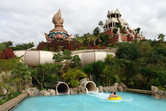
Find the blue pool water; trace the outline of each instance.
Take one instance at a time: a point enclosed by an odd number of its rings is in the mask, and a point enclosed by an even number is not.
[[[14,111],[166,111],[166,100],[156,99],[153,98],[153,97],[146,95],[137,94],[124,92],[118,92],[118,96],[119,94],[122,98],[121,100],[111,101],[112,100],[107,100],[107,98],[109,95],[109,93],[97,93],[78,95],[70,95],[56,96],[42,97],[38,97],[28,98],[25,100],[14,109]]]

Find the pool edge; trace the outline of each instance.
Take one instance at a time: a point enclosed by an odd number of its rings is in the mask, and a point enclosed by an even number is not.
[[[130,92],[135,93],[148,95],[152,95],[152,91],[148,90],[136,89],[128,88],[127,87],[126,92]]]
[[[22,101],[26,98],[27,98],[28,95],[26,94],[21,94],[15,98],[12,99],[2,105],[0,105],[0,111],[8,111],[12,109],[16,106]]]

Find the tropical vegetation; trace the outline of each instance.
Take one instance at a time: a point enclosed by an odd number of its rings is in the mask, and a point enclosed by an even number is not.
[[[44,42],[40,42],[37,48],[38,50],[55,51],[64,51],[66,49],[72,51],[76,50],[91,49],[107,49],[105,48],[110,47],[110,44],[108,43],[109,37],[108,35],[104,35],[103,32],[102,34],[99,27],[96,27],[93,31],[93,33],[92,34],[88,33],[86,33],[81,36],[78,35],[80,34],[75,34],[71,41],[67,41],[59,40],[56,39],[51,41],[51,43]],[[103,23],[98,24],[101,26],[102,24]]]
[[[150,89],[151,84],[157,86],[164,91],[166,87],[166,44],[164,41],[165,35],[162,33],[158,35],[158,40],[150,40],[136,41],[136,40],[131,43],[120,43],[117,48],[116,57],[108,54],[104,61],[97,61],[86,66],[82,66],[81,60],[77,54],[72,56],[70,51],[76,50],[89,49],[105,49],[111,46],[115,46],[118,44],[109,44],[109,39],[108,35],[102,34],[99,27],[96,27],[91,35],[89,32],[81,36],[79,34],[75,34],[75,37],[70,41],[54,40],[50,43],[42,42],[38,44],[37,50],[57,51],[58,53],[54,54],[53,58],[54,63],[39,64],[35,67],[29,67],[24,63],[22,61],[20,57],[16,57],[13,51],[16,50],[26,50],[34,47],[34,43],[26,43],[13,45],[13,42],[9,41],[0,43],[0,94],[5,87],[6,91],[6,95],[1,95],[0,104],[1,104],[20,94],[21,91],[25,89],[25,84],[32,84],[40,89],[54,88],[54,85],[59,81],[63,81],[67,83],[71,87],[77,87],[80,85],[79,81],[83,78],[88,78],[93,81],[98,85],[107,86],[111,85],[116,82],[122,84],[126,84],[129,88]],[[102,27],[104,22],[100,21],[98,26]],[[137,28],[136,31],[138,34],[141,28]],[[18,87],[15,89],[11,88],[14,85]],[[114,29],[114,33],[116,34],[118,30]],[[121,26],[117,26],[119,27],[125,30],[125,28]]]
[[[59,65],[55,64],[47,63],[43,64],[39,64],[35,67],[37,68],[31,69],[31,73],[33,81],[33,84],[37,86],[38,86],[39,89],[49,88],[53,88],[55,84],[59,79],[58,73],[59,75],[60,71],[59,73],[60,69],[59,71]]]
[[[4,42],[0,43],[0,48],[1,46],[0,51],[2,47],[4,49],[9,48],[13,50],[26,50],[31,48],[34,47],[34,43],[32,42],[28,43],[24,43],[13,45],[13,42],[11,41],[6,41],[8,42]]]
[[[162,42],[161,42],[163,38],[161,37],[158,41],[154,40],[155,41],[149,40],[139,41],[135,41],[131,43],[123,43],[119,44],[119,47],[116,53],[116,57],[114,59],[111,55],[107,55],[107,56],[104,61],[98,61],[91,64],[87,65],[82,68],[84,72],[88,74],[91,79],[95,81],[98,85],[102,85],[105,86],[113,84],[115,82],[123,83],[127,85],[128,87],[133,88],[146,89],[150,89],[152,84],[153,85],[161,87],[165,87],[166,83],[166,44]],[[102,70],[97,70],[97,69],[101,69]]]
[[[87,77],[87,75],[83,72],[81,70],[77,69],[73,68],[75,69],[68,69],[66,73],[62,73],[64,74],[62,76],[65,82],[68,83],[69,86],[72,87],[78,87],[79,83],[80,84],[79,80]]]

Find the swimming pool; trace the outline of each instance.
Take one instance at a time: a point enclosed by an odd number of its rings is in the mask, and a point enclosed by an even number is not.
[[[25,100],[14,109],[14,111],[166,111],[166,100],[162,100],[154,99],[153,97],[146,95],[137,94],[124,92],[118,92],[118,96],[119,94],[122,98],[121,100],[111,101],[112,100],[107,100],[107,98],[109,95],[109,93],[94,93],[90,94],[74,95],[52,96],[46,97],[38,97],[28,98]]]

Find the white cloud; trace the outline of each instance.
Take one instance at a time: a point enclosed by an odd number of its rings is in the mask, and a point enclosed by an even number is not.
[[[116,0],[118,1],[112,0],[25,0],[1,0],[0,3],[0,42],[10,40],[15,42],[13,43],[33,42],[37,43],[41,41],[45,41],[44,32],[48,33],[54,26],[52,23],[52,17],[60,8],[62,13],[62,17],[64,20],[64,27],[68,32],[73,34],[78,33],[82,35],[83,34],[88,32],[92,33],[93,29],[98,26],[98,22],[101,20],[105,23],[107,12],[108,10],[112,10],[117,8],[121,11],[122,16],[129,24],[133,28],[141,27],[142,31],[143,31],[146,38],[152,39],[157,38],[158,33],[162,33],[166,34],[166,30],[164,28],[166,25],[166,0],[159,0],[155,1],[149,0]]]

